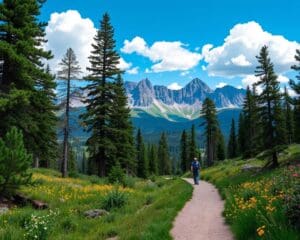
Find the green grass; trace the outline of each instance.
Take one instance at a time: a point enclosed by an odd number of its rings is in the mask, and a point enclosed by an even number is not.
[[[242,160],[238,158],[221,162],[210,168],[204,169],[201,173],[201,178],[213,183],[218,189],[223,199],[225,199],[225,210],[223,214],[230,225],[236,239],[240,240],[249,239],[265,239],[274,240],[278,239],[296,240],[300,239],[299,213],[300,187],[300,145],[291,145],[284,152],[280,154],[280,167],[276,169],[272,170],[258,172],[244,172],[240,169],[246,164],[261,167],[265,165],[265,161],[256,159]]]
[[[16,240],[24,239],[24,234],[30,230],[25,230],[25,226],[33,215],[39,217],[43,217],[49,214],[50,210],[56,213],[46,218],[47,239],[63,240],[96,239],[105,239],[116,236],[120,239],[171,239],[169,232],[172,226],[172,223],[177,213],[192,196],[192,187],[181,179],[175,178],[169,179],[161,178],[157,178],[155,182],[131,179],[136,184],[131,188],[125,188],[109,185],[107,185],[105,179],[101,179],[94,176],[80,176],[76,178],[61,179],[59,173],[52,170],[42,169],[32,170],[33,173],[34,185],[22,188],[22,192],[34,199],[42,200],[49,204],[49,209],[45,210],[35,210],[30,206],[22,207],[10,210],[8,214],[0,216],[0,239],[9,240],[9,239]],[[94,219],[89,219],[84,216],[84,211],[97,208],[102,208],[106,195],[115,189],[116,187],[126,195],[126,203],[124,207],[111,209],[109,215]],[[34,225],[34,220],[29,223]]]

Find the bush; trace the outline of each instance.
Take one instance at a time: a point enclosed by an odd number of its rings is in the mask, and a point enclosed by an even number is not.
[[[51,211],[48,215],[39,216],[32,214],[29,219],[28,218],[25,222],[25,226],[24,227],[26,232],[23,237],[27,240],[31,240],[33,239],[40,240],[46,240],[49,234],[49,232],[54,222],[54,217],[59,213]]]
[[[119,191],[119,189],[117,188],[111,191],[104,197],[102,206],[105,210],[109,211],[112,209],[116,208],[120,208],[124,206],[127,203],[128,199],[126,193]]]
[[[135,178],[126,175],[124,178],[123,183],[123,187],[134,188],[136,183],[136,182]]]
[[[5,136],[2,140],[0,137],[0,196],[9,196],[14,195],[16,191],[21,185],[25,185],[30,183],[31,178],[31,174],[27,172],[33,161],[32,156],[28,154],[25,148],[23,141],[23,136],[21,132],[17,128],[13,127]]]
[[[108,179],[109,183],[118,183],[123,184],[124,182],[125,176],[124,172],[119,163],[118,163],[114,166],[113,166],[108,176]]]

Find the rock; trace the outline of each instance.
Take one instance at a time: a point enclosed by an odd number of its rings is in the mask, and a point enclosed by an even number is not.
[[[9,210],[9,208],[7,207],[0,207],[0,215],[2,215],[8,212]]]
[[[25,196],[20,194],[16,194],[15,196],[14,194],[13,200],[14,198],[14,203],[16,203],[18,205],[22,205],[22,206],[27,204],[30,203],[30,199],[29,198]]]
[[[256,172],[262,169],[260,168],[262,167],[255,166],[250,164],[246,164],[242,166],[241,169],[242,172]]]
[[[32,206],[36,209],[47,209],[48,208],[48,204],[45,203],[37,200],[31,200]]]
[[[116,235],[116,237],[107,238],[106,240],[118,240],[119,239]]]
[[[85,211],[84,214],[86,217],[91,218],[97,218],[103,216],[105,216],[109,214],[110,213],[105,210],[101,209],[93,209],[91,210]]]

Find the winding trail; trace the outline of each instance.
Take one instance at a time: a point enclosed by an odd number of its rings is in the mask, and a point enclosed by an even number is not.
[[[193,185],[194,189],[192,198],[184,207],[179,213],[176,218],[173,224],[173,227],[171,231],[171,236],[176,240],[234,240],[233,236],[229,228],[225,223],[222,214],[224,207],[224,202],[222,201],[217,189],[213,185],[209,183],[204,181],[200,181],[199,185]],[[183,179],[192,184],[193,184],[193,179]]]

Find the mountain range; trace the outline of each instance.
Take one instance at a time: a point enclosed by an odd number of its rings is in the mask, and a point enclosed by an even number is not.
[[[129,104],[132,110],[133,116],[135,116],[143,111],[153,116],[165,118],[171,121],[180,121],[180,119],[187,119],[191,120],[199,117],[200,112],[204,99],[207,97],[213,100],[218,109],[224,109],[241,108],[245,94],[245,90],[236,88],[228,85],[221,88],[217,88],[213,90],[199,78],[195,78],[180,90],[173,90],[169,89],[165,86],[152,85],[151,81],[148,79],[144,79],[139,82],[124,82]]]

